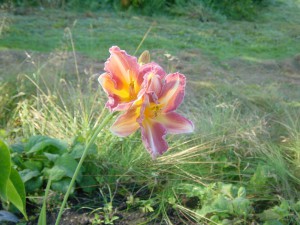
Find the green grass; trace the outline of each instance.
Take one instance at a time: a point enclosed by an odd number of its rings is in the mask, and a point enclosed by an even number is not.
[[[48,52],[59,46],[62,42],[69,41],[64,31],[65,27],[70,27],[76,44],[76,50],[85,54],[102,60],[107,57],[107,49],[113,45],[117,45],[133,53],[149,27],[153,28],[143,45],[143,49],[162,49],[173,54],[183,50],[196,48],[221,60],[238,57],[262,59],[278,59],[296,55],[300,50],[298,43],[299,39],[297,32],[299,28],[299,3],[290,1],[290,5],[279,1],[263,9],[254,21],[230,21],[221,19],[221,21],[201,22],[195,19],[161,17],[163,16],[152,17],[134,16],[125,13],[121,16],[103,11],[93,13],[92,18],[83,13],[68,12],[63,14],[59,11],[35,11],[25,17],[6,14],[9,22],[9,29],[3,33],[0,42],[0,47],[24,50],[44,51]]]

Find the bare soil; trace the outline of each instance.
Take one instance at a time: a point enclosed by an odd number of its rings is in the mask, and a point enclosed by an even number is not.
[[[295,84],[300,84],[300,53],[291,58],[280,60],[261,60],[253,61],[239,58],[233,59],[227,61],[219,62],[202,54],[200,50],[196,49],[181,52],[176,56],[165,56],[165,52],[161,50],[155,50],[152,54],[154,60],[163,65],[172,72],[179,71],[187,76],[189,82],[216,81],[235,83],[257,84],[262,85],[274,82],[278,83]],[[49,54],[45,53],[30,52],[13,50],[2,50],[0,53],[0,79],[4,81],[21,74],[27,74],[39,72],[43,75],[52,74],[52,76],[65,74],[74,76],[78,73],[83,78],[97,78],[103,71],[104,61],[98,61],[77,53],[76,55],[70,52],[55,51]]]

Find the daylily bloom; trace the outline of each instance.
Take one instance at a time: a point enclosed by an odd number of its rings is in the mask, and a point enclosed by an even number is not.
[[[192,122],[179,114],[175,112],[175,111],[181,103],[183,101],[186,82],[183,74],[178,73],[170,74],[164,77],[160,76],[153,71],[149,71],[144,77],[143,87],[140,93],[142,96],[139,100],[135,102],[129,110],[118,118],[111,128],[111,131],[119,136],[123,137],[129,135],[134,132],[139,128],[141,128],[142,139],[145,146],[154,159],[155,158],[168,150],[168,145],[165,139],[167,132],[175,134],[191,132],[194,130],[194,126]]]
[[[141,62],[139,65],[137,58],[133,56],[128,55],[125,51],[116,46],[110,47],[110,58],[106,61],[104,69],[106,72],[99,76],[99,81],[104,90],[108,96],[108,100],[105,106],[111,111],[124,111],[128,109],[138,97],[141,87],[143,80],[144,75],[150,71],[154,71],[164,77],[165,73],[163,70],[158,64],[154,63],[147,63]]]
[[[165,139],[165,135],[168,133],[174,134],[187,133],[194,131],[194,126],[192,122],[181,115],[175,112],[182,102],[184,98],[185,91],[186,79],[184,75],[179,73],[174,73],[166,76],[164,80],[158,77],[151,78],[150,89],[151,94],[146,96],[144,105],[145,105],[144,111],[139,119],[139,121],[143,142],[147,149],[154,158],[168,150],[168,145]]]
[[[140,128],[143,142],[146,148],[154,158],[163,153],[168,149],[168,145],[165,139],[167,132],[175,134],[192,132],[194,128],[193,123],[189,120],[177,113],[175,111],[183,101],[186,83],[184,74],[176,73],[167,75],[159,65],[150,61],[149,51],[144,52],[139,59],[129,55],[123,50],[116,46],[112,46],[109,50],[111,54],[110,58],[105,62],[105,73],[99,76],[99,82],[108,96],[108,100],[106,106],[111,111],[123,111],[112,126],[111,131],[117,135],[123,137],[130,135]]]

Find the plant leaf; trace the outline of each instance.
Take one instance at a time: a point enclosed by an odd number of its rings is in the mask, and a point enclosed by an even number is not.
[[[0,211],[0,222],[5,221],[7,221],[17,223],[19,220],[15,215],[7,211],[1,210]]]
[[[17,153],[21,153],[19,154],[23,153],[24,149],[24,145],[21,143],[15,143],[17,144],[12,144],[10,147],[11,151]]]
[[[63,179],[58,181],[52,182],[51,187],[52,190],[57,191],[62,193],[66,193],[66,192],[68,189],[71,179],[72,178],[63,178]],[[71,190],[71,193],[75,192],[74,191],[74,185]]]
[[[25,183],[25,188],[27,192],[32,193],[36,191],[40,188],[41,188],[43,183],[43,179],[42,176],[37,176],[39,177],[35,177],[31,179]]]
[[[31,159],[29,160],[24,162],[23,165],[25,167],[28,169],[32,170],[33,172],[34,170],[41,171],[43,168],[43,163],[42,161],[32,160]]]
[[[249,199],[244,198],[240,197],[238,197],[233,200],[232,199],[232,204],[234,211],[237,215],[244,216],[246,216],[250,210],[251,208],[251,204],[249,200]]]
[[[14,204],[19,211],[23,214],[27,221],[26,206],[26,196],[24,184],[18,172],[13,168],[11,168],[10,178],[7,184],[7,200]]]
[[[84,192],[86,192],[90,193],[96,189],[97,185],[97,183],[93,176],[83,176],[81,181],[79,185],[80,185]]]
[[[226,199],[224,196],[219,194],[217,198],[212,202],[212,206],[214,210],[215,209],[216,212],[220,212],[231,213],[233,212],[233,210],[230,200]]]
[[[67,151],[67,145],[64,143],[56,139],[50,138],[51,137],[36,135],[38,136],[32,136],[28,141],[28,142],[25,147],[25,151],[29,154],[36,153],[40,151],[45,151],[54,154],[62,154]]]
[[[47,176],[53,181],[58,181],[62,179],[62,178],[66,176],[66,171],[58,166],[55,166],[50,169],[45,169],[44,171]]]
[[[53,162],[58,158],[61,156],[58,154],[53,154],[45,152],[43,154],[46,156],[49,161],[53,161]]]
[[[240,187],[238,190],[238,195],[237,196],[242,198],[246,198],[246,191],[245,187]]]
[[[9,179],[11,169],[11,165],[10,154],[9,150],[6,144],[1,140],[0,141],[0,172],[1,170],[0,177],[0,197],[1,197],[5,200],[7,200],[7,183]]]
[[[77,136],[79,137],[76,137],[72,144],[70,155],[75,159],[77,159],[81,158],[82,155],[85,148],[85,139],[81,136]],[[88,150],[87,149],[88,153],[86,154],[97,154],[97,146],[96,144],[92,144]]]
[[[36,170],[25,169],[19,172],[19,173],[21,177],[23,182],[25,183],[35,177],[39,176],[40,174],[40,172]]]
[[[56,166],[61,169],[65,171],[65,175],[68,177],[72,178],[74,173],[76,169],[78,164],[76,160],[70,155],[68,154],[64,154],[55,161],[55,166]],[[77,177],[76,180],[77,181],[79,182],[82,178],[82,174],[83,173],[79,172]]]

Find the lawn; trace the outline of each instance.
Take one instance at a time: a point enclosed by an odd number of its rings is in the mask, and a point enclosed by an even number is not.
[[[10,211],[20,219],[17,224],[37,224],[39,215],[47,215],[47,224],[54,224],[65,193],[72,178],[76,167],[88,143],[87,156],[79,172],[60,224],[254,224],[300,224],[300,89],[300,2],[296,0],[273,0],[268,6],[261,8],[257,16],[250,20],[231,20],[219,14],[198,14],[191,16],[157,15],[152,17],[129,12],[100,11],[84,10],[80,11],[44,8],[0,7],[0,140],[0,149],[8,151],[12,166],[21,176],[26,192],[26,210],[29,220],[24,219],[25,204],[19,203],[8,204],[1,194],[2,210]],[[142,143],[140,130],[123,139],[110,133],[111,120],[96,137],[96,130],[110,113],[104,106],[107,97],[97,80],[104,70],[104,64],[108,57],[110,46],[118,46],[137,58],[144,50],[149,50],[152,60],[162,66],[167,73],[180,72],[186,76],[186,86],[185,99],[177,111],[193,122],[195,127],[193,133],[177,135],[168,134],[169,151],[153,160]],[[0,177],[0,195],[2,182],[6,178]],[[4,167],[5,161],[3,156],[0,165]],[[97,139],[90,143],[93,134]]]

